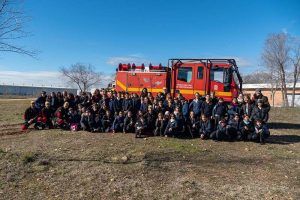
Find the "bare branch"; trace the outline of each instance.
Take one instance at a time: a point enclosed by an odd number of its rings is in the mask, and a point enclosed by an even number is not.
[[[21,9],[19,5],[21,3],[17,0],[0,0],[0,52],[10,52],[27,55],[35,58],[38,52],[34,50],[30,50],[24,47],[16,45],[16,41],[19,39],[27,37],[31,34],[25,31],[24,27],[27,22],[29,21],[29,17],[27,17]]]
[[[71,83],[75,83],[82,92],[86,91],[92,86],[101,82],[102,74],[102,73],[95,72],[93,66],[89,64],[90,65],[86,65],[79,63],[71,65],[69,68],[62,67],[60,71],[61,71],[62,75],[68,78],[68,79]]]

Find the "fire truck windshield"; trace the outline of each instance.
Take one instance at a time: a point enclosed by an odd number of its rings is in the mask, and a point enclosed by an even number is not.
[[[240,85],[240,82],[236,72],[234,70],[233,76],[234,82],[238,85]]]
[[[215,81],[223,83],[224,79],[224,68],[211,68],[210,71],[210,79],[211,81]]]
[[[181,81],[187,82],[187,83],[191,82],[192,78],[192,67],[182,67],[178,68],[178,77],[177,79]]]

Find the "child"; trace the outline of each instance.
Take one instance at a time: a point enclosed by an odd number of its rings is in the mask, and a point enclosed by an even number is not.
[[[162,101],[158,101],[158,104],[155,108],[155,109],[157,113],[162,112],[160,113],[165,113],[166,110],[165,109]]]
[[[174,114],[170,114],[170,119],[166,127],[165,133],[165,137],[169,137],[170,136],[175,137],[177,134],[177,122],[175,118],[175,115]]]
[[[33,101],[31,101],[30,107],[25,110],[24,119],[25,121],[23,125],[22,124],[22,129],[23,131],[28,129],[28,128],[31,124],[35,124],[36,122],[37,116],[38,118],[38,113],[39,113],[37,109],[35,107],[35,102]]]
[[[68,102],[65,102],[62,107],[59,107],[56,112],[55,115],[56,116],[55,125],[60,128],[64,130],[68,130],[70,128],[68,124],[69,116],[68,114],[69,104]]]
[[[219,121],[224,118],[225,118],[226,112],[227,114],[227,107],[225,103],[224,102],[223,98],[219,98],[219,99],[218,103],[214,106],[213,111],[213,115],[212,115],[215,120],[215,125],[219,124]]]
[[[134,123],[132,115],[132,112],[131,111],[127,111],[127,114],[124,120],[123,134],[124,133],[132,133],[134,130]]]
[[[219,141],[224,140],[226,139],[228,134],[227,133],[227,124],[225,119],[221,119],[223,120],[220,120],[218,126],[217,125],[217,130],[213,132],[210,136],[211,139]]]
[[[263,106],[263,101],[260,99],[257,100],[257,105],[258,106],[254,107],[252,114],[252,119],[255,121],[259,119],[265,124],[266,123],[267,123],[269,117],[268,112],[268,110],[264,107]]]
[[[69,125],[71,130],[73,131],[77,131],[79,130],[80,122],[81,119],[79,114],[77,114],[76,110],[72,109],[74,108],[69,108]]]
[[[156,120],[155,125],[154,136],[163,136],[164,134],[164,122],[165,124],[163,114],[161,112],[158,114],[158,118]]]
[[[144,118],[147,125],[147,129],[148,131],[152,132],[155,126],[155,122],[156,118],[155,113],[154,114],[153,109],[151,105],[148,106],[148,111],[145,115],[144,113]]]
[[[241,116],[242,114],[242,110],[236,98],[233,98],[232,102],[230,106],[230,109],[228,111],[229,120],[233,119],[236,116],[234,115],[238,115]]]
[[[262,120],[261,119],[257,119],[255,123],[255,129],[254,134],[253,132],[250,136],[249,134],[249,140],[255,141],[258,142],[259,140],[260,144],[265,144],[265,139],[269,137],[270,135],[270,133],[267,127],[265,126],[267,125],[264,125]]]
[[[235,114],[233,118],[229,121],[228,126],[228,130],[227,130],[228,135],[228,139],[231,141],[233,141],[237,136],[241,134],[241,129],[240,118],[238,114]]]
[[[81,127],[83,131],[93,131],[93,117],[91,112],[92,111],[88,109],[85,111],[86,112],[82,114],[80,122]]]
[[[194,137],[194,135],[198,134],[199,132],[199,126],[200,122],[199,121],[196,117],[193,111],[191,111],[189,117],[187,121],[187,124],[188,130],[191,136]]]
[[[212,99],[208,96],[210,95],[206,96],[206,98],[205,102],[203,102],[201,109],[201,113],[205,115],[210,119],[211,119],[212,114],[214,106],[212,102]]]
[[[207,116],[203,115],[201,115],[201,118],[199,130],[200,138],[203,139],[207,139],[209,138],[212,131],[211,123]]]
[[[176,121],[177,121],[177,131],[180,132],[185,132],[185,122],[182,116],[180,107],[176,106],[173,113],[174,113]]]
[[[102,119],[102,132],[109,132],[111,128],[112,124],[114,120],[114,119],[110,111],[111,110],[107,110],[105,114]]]
[[[241,123],[241,128],[240,135],[238,135],[238,140],[242,140],[245,141],[247,140],[249,135],[251,135],[254,131],[254,126],[251,120],[250,119],[249,115],[245,114],[244,117],[243,121]]]
[[[129,93],[126,93],[125,96],[125,100],[124,98],[122,105],[123,103],[122,108],[126,115],[128,111],[132,111],[133,107],[132,101],[129,97]]]
[[[249,95],[245,95],[247,96],[244,96],[244,102],[241,108],[242,108],[242,113],[248,115],[251,119],[251,115],[254,107],[251,101],[251,99]]]
[[[122,132],[124,127],[124,116],[122,111],[121,110],[114,120],[112,127],[113,131],[113,133],[120,132]]]
[[[47,101],[45,104],[45,107],[42,109],[41,114],[42,118],[44,119],[45,123],[44,125],[50,129],[54,128],[53,127],[52,119],[53,117],[53,110],[50,105],[51,105],[50,102]]]
[[[144,132],[147,127],[146,121],[145,121],[143,116],[142,116],[138,118],[135,125],[135,133],[136,133],[135,137],[138,138],[139,136],[139,139]]]
[[[183,98],[182,97],[181,102],[182,106],[181,109],[183,117],[186,123],[187,119],[188,121],[189,115],[189,104],[187,100]]]
[[[200,117],[201,113],[201,109],[203,101],[202,100],[199,93],[197,91],[195,94],[195,99],[190,103],[189,108],[189,109],[193,111],[196,116],[196,117]]]

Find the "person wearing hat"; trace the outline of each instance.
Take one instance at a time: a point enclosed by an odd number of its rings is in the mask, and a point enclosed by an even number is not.
[[[218,124],[217,127],[216,131],[212,132],[210,136],[211,139],[218,141],[226,140],[228,137],[227,123],[225,119],[221,119]]]
[[[35,102],[33,101],[30,102],[30,107],[28,107],[25,111],[24,116],[23,116],[25,121],[22,126],[22,129],[23,131],[28,129],[28,128],[31,124],[35,124],[36,123],[39,112],[36,108],[35,106]]]
[[[46,97],[46,92],[44,91],[42,91],[40,97],[37,98],[35,102],[35,106],[39,111],[43,110],[41,109],[44,108],[47,96]]]
[[[267,111],[268,113],[270,110],[270,105],[268,99],[268,97],[264,96],[261,91],[261,89],[257,88],[259,89],[256,89],[252,99],[256,106],[258,105],[258,100],[262,100],[263,106]]]

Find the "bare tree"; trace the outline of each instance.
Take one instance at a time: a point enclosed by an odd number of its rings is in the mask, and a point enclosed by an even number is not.
[[[70,83],[73,83],[77,85],[81,92],[85,92],[92,86],[98,84],[100,84],[102,77],[102,73],[95,72],[93,66],[89,64],[87,65],[81,63],[78,63],[71,65],[69,68],[63,67],[60,69],[61,74],[65,77],[67,77]]]
[[[288,66],[289,62],[289,58],[290,48],[288,40],[288,35],[283,33],[278,33],[280,34],[272,34],[266,39],[263,52],[262,54],[262,58],[267,67],[270,71],[274,71],[274,73],[276,73],[280,79],[280,83],[282,95],[283,106],[288,106],[287,90],[286,83],[286,70]]]
[[[0,0],[0,51],[3,52],[12,52],[20,54],[24,54],[33,57],[35,57],[37,52],[33,50],[29,50],[22,46],[18,46],[16,43],[17,40],[20,39],[27,37],[30,35],[27,31],[26,33],[24,26],[29,21],[29,17],[26,16],[22,10],[20,2],[17,0]]]
[[[265,80],[269,85],[270,91],[271,93],[272,105],[274,108],[275,102],[275,95],[280,85],[280,78],[276,72],[277,71],[270,71],[268,74],[267,72],[265,77],[264,75]]]
[[[290,58],[293,66],[293,79],[292,81],[293,85],[291,106],[294,107],[295,101],[295,95],[296,85],[299,79],[300,71],[300,38],[297,38],[295,37],[291,39],[291,46],[292,46],[291,50],[291,54]]]

